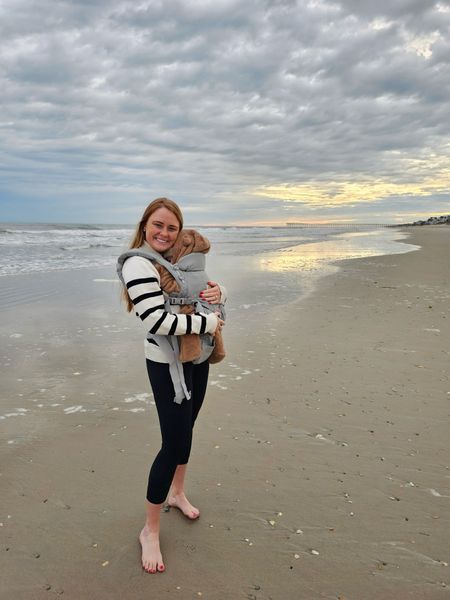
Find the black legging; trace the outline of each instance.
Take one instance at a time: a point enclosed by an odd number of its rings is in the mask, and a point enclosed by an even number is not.
[[[147,493],[147,500],[152,503],[159,504],[165,501],[177,466],[188,463],[192,441],[192,430],[203,401],[206,391],[209,369],[209,361],[196,365],[191,362],[182,364],[187,387],[191,392],[191,400],[183,399],[181,404],[174,402],[174,389],[169,371],[169,365],[147,360],[147,369],[159,417],[162,440],[162,446],[154,461],[149,474]]]

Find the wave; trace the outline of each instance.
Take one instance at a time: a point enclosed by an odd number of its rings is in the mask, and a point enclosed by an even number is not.
[[[104,243],[99,243],[95,244],[76,245],[60,246],[56,247],[61,250],[68,251],[84,250],[88,249],[97,248],[113,248],[118,247],[117,245]]]
[[[49,224],[45,226],[48,227],[48,230],[84,230],[101,231],[104,229],[96,225],[84,224]]]
[[[0,233],[17,234],[43,234],[54,233],[60,231],[97,231],[101,232],[110,231],[118,231],[114,228],[103,227],[95,225],[83,224],[24,224],[7,226],[3,225],[0,229]]]

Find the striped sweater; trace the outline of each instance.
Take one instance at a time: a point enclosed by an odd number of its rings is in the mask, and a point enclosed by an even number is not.
[[[212,313],[208,314],[196,313],[191,315],[177,314],[179,307],[173,305],[171,314],[166,311],[164,305],[164,294],[160,286],[160,277],[158,272],[151,261],[143,257],[134,256],[127,259],[124,263],[122,273],[130,297],[135,307],[136,315],[140,318],[149,334],[157,336],[180,335],[191,333],[199,334],[206,333],[213,333],[217,326],[217,316]],[[170,358],[158,344],[155,339],[145,339],[145,355],[147,359],[157,362],[164,363],[170,362]]]

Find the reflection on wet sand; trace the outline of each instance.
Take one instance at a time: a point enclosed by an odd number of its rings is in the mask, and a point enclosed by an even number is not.
[[[402,254],[420,247],[402,242],[405,238],[405,234],[401,232],[383,230],[379,231],[347,233],[337,236],[333,239],[316,243],[303,244],[276,252],[262,255],[257,259],[261,271],[272,272],[282,272],[297,271],[310,272],[325,268],[327,264],[341,260],[388,254]]]

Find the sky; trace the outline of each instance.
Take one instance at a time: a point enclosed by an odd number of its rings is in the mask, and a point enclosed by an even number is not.
[[[135,224],[152,198],[167,196],[179,202],[189,224],[283,224],[287,222],[330,222],[399,223],[450,213],[450,0],[129,0],[0,0],[0,221]]]

